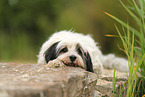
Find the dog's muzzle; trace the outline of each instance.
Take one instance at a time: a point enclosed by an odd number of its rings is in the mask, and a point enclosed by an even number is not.
[[[74,63],[77,58],[75,55],[71,55],[70,57],[69,55],[70,63],[65,64],[67,63],[63,63],[67,66],[78,67],[80,67],[78,65]]]

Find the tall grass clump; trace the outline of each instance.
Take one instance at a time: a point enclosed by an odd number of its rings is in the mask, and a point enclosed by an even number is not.
[[[130,6],[125,5],[121,0],[120,1],[120,2],[124,8],[136,22],[136,26],[137,24],[139,27],[139,29],[135,29],[135,28],[130,26],[128,22],[125,22],[110,14],[105,12],[105,14],[106,14],[115,20],[119,23],[121,24],[122,30],[119,30],[119,27],[115,25],[115,27],[122,41],[123,47],[124,47],[123,51],[124,51],[128,58],[129,74],[127,84],[128,82],[127,97],[143,97],[144,94],[145,96],[145,0],[127,0],[130,5]]]

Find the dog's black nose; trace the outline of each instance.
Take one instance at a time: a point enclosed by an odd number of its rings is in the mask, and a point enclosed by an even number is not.
[[[77,57],[74,55],[73,55],[69,56],[69,57],[72,62],[76,60]]]

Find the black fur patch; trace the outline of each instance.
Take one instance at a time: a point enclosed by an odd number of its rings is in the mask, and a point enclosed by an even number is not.
[[[84,57],[86,58],[84,58],[86,65],[86,70],[91,72],[95,72],[93,71],[93,67],[92,63],[91,58],[88,52],[86,53],[84,53]]]
[[[57,42],[52,45],[45,51],[44,56],[45,56],[45,60],[47,63],[51,60],[53,60],[57,58],[56,48],[59,42]]]

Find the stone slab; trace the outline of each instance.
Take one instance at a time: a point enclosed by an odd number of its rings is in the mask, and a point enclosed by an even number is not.
[[[78,67],[76,68],[72,67],[52,68],[46,68],[41,70],[39,69],[44,67],[43,65],[33,64],[25,64],[5,63],[0,63],[0,97],[94,97],[95,85],[96,87],[97,79],[98,79],[96,74],[89,72],[86,71]]]

